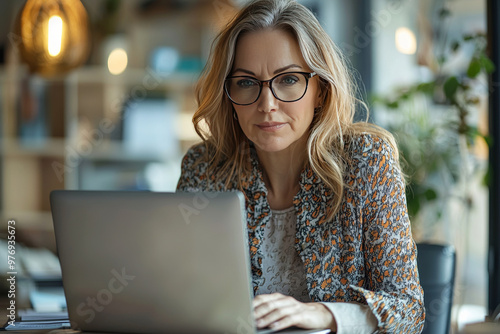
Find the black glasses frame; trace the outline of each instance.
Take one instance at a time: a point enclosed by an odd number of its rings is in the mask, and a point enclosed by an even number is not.
[[[318,74],[315,72],[287,72],[283,73],[280,73],[268,80],[259,80],[254,77],[250,76],[230,76],[225,79],[224,86],[224,90],[227,96],[234,104],[241,105],[249,105],[255,103],[260,97],[264,84],[264,83],[268,83],[268,85],[274,97],[280,101],[285,102],[295,102],[303,98],[307,91],[309,79],[313,77]],[[287,101],[279,98],[276,94],[272,86],[272,81],[278,77],[287,74],[300,74],[304,76],[306,80],[306,86],[303,94],[298,98],[294,100]],[[233,79],[235,78],[248,78],[255,81],[259,83],[259,92],[256,98],[253,102],[244,104],[238,103],[233,100],[228,92],[227,83],[229,79]]]

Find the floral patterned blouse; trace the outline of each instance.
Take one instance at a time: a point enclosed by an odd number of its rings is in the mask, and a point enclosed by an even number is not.
[[[323,302],[356,302],[368,305],[378,321],[378,333],[420,333],[423,329],[425,314],[423,303],[423,292],[419,282],[416,260],[417,252],[415,243],[412,238],[407,209],[403,177],[391,146],[380,138],[366,133],[350,140],[346,147],[351,160],[345,173],[345,186],[341,208],[332,221],[326,218],[327,207],[334,195],[310,168],[305,168],[300,175],[300,189],[294,198],[293,203],[297,217],[295,248],[304,265],[309,295],[312,301]],[[269,221],[271,209],[267,200],[267,192],[255,150],[251,149],[252,175],[243,185],[246,198],[247,227],[254,294],[262,284],[262,263],[263,251],[261,244],[265,227]],[[233,182],[233,189],[224,189],[225,180],[215,180],[213,176],[207,176],[208,158],[204,143],[192,147],[183,158],[181,175],[177,187],[179,191],[211,191],[234,190],[237,182]]]

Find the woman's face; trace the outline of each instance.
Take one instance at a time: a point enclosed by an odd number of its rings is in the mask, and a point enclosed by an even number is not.
[[[300,100],[293,102],[283,102],[274,97],[269,86],[265,83],[257,101],[249,105],[238,105],[233,103],[241,128],[249,140],[253,142],[258,150],[269,152],[277,152],[293,148],[305,149],[309,128],[313,119],[314,111],[319,102],[318,77],[316,76],[310,79],[305,95]],[[236,45],[234,64],[230,76],[249,76],[261,80],[268,80],[281,73],[294,72],[312,72],[303,59],[298,43],[291,33],[280,30],[262,30],[241,35]],[[295,76],[282,79],[282,85],[293,83]],[[238,81],[238,85],[246,85],[250,82]],[[273,83],[276,91],[278,85],[278,81]]]

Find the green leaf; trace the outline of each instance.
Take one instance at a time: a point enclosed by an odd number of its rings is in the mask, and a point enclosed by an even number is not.
[[[426,83],[422,83],[417,86],[417,91],[419,91],[426,94],[430,94],[434,92],[434,86],[435,86],[434,82],[428,82]]]
[[[442,65],[443,64],[445,63],[447,59],[446,56],[443,55],[438,57],[437,58],[438,63]]]
[[[443,214],[442,210],[438,210],[436,216],[438,221],[439,220],[440,220]]]
[[[477,136],[481,135],[481,134],[478,127],[476,126],[468,126],[467,133],[470,136]]]
[[[411,219],[417,217],[420,210],[420,200],[418,196],[408,196],[407,199],[407,203],[408,213]]]
[[[459,83],[456,77],[455,76],[451,76],[453,77],[448,78],[444,84],[443,88],[446,96],[450,101],[454,100],[455,94],[459,86]]]
[[[400,95],[400,99],[402,100],[406,100],[409,99],[409,98],[411,94],[411,93],[412,92],[408,91]]]
[[[484,69],[487,74],[491,73],[495,70],[495,66],[494,64],[486,55],[482,54],[479,59],[480,64],[483,69]]]
[[[430,188],[425,191],[424,195],[427,201],[432,201],[436,199],[437,199],[438,196],[435,190],[431,188]]]
[[[467,141],[470,145],[474,145],[475,142],[478,137],[482,137],[480,132],[478,128],[474,126],[468,126],[466,130],[465,129],[465,133]]]
[[[492,171],[492,166],[489,162],[487,170],[483,178],[482,183],[483,185],[487,187],[491,184],[492,180],[492,176],[493,172]]]
[[[441,8],[439,12],[439,16],[442,20],[443,19],[451,15],[451,12],[446,8]]]
[[[485,141],[488,147],[491,147],[493,143],[493,139],[490,135],[486,135],[480,134],[480,135]]]
[[[392,101],[394,102],[389,102],[387,103],[387,107],[392,109],[396,109],[400,106],[399,105],[398,101]]]
[[[453,52],[457,52],[460,47],[460,43],[458,41],[454,41],[451,45],[451,49]]]
[[[471,78],[475,78],[480,73],[481,69],[481,63],[479,59],[474,57],[471,61],[468,68],[467,72],[467,76]]]
[[[374,94],[370,94],[368,100],[369,98],[370,104],[384,103],[385,102],[384,98],[378,95]]]
[[[469,98],[466,100],[467,104],[472,104],[476,105],[480,103],[480,101],[478,97],[476,96],[477,97],[473,97]]]

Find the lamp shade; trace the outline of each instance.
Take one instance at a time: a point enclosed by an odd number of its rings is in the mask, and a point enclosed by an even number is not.
[[[31,71],[45,76],[49,76],[64,73],[83,64],[89,55],[89,30],[87,13],[80,0],[27,0],[18,17],[16,24],[16,31],[19,37],[19,47],[22,60],[27,63]]]

